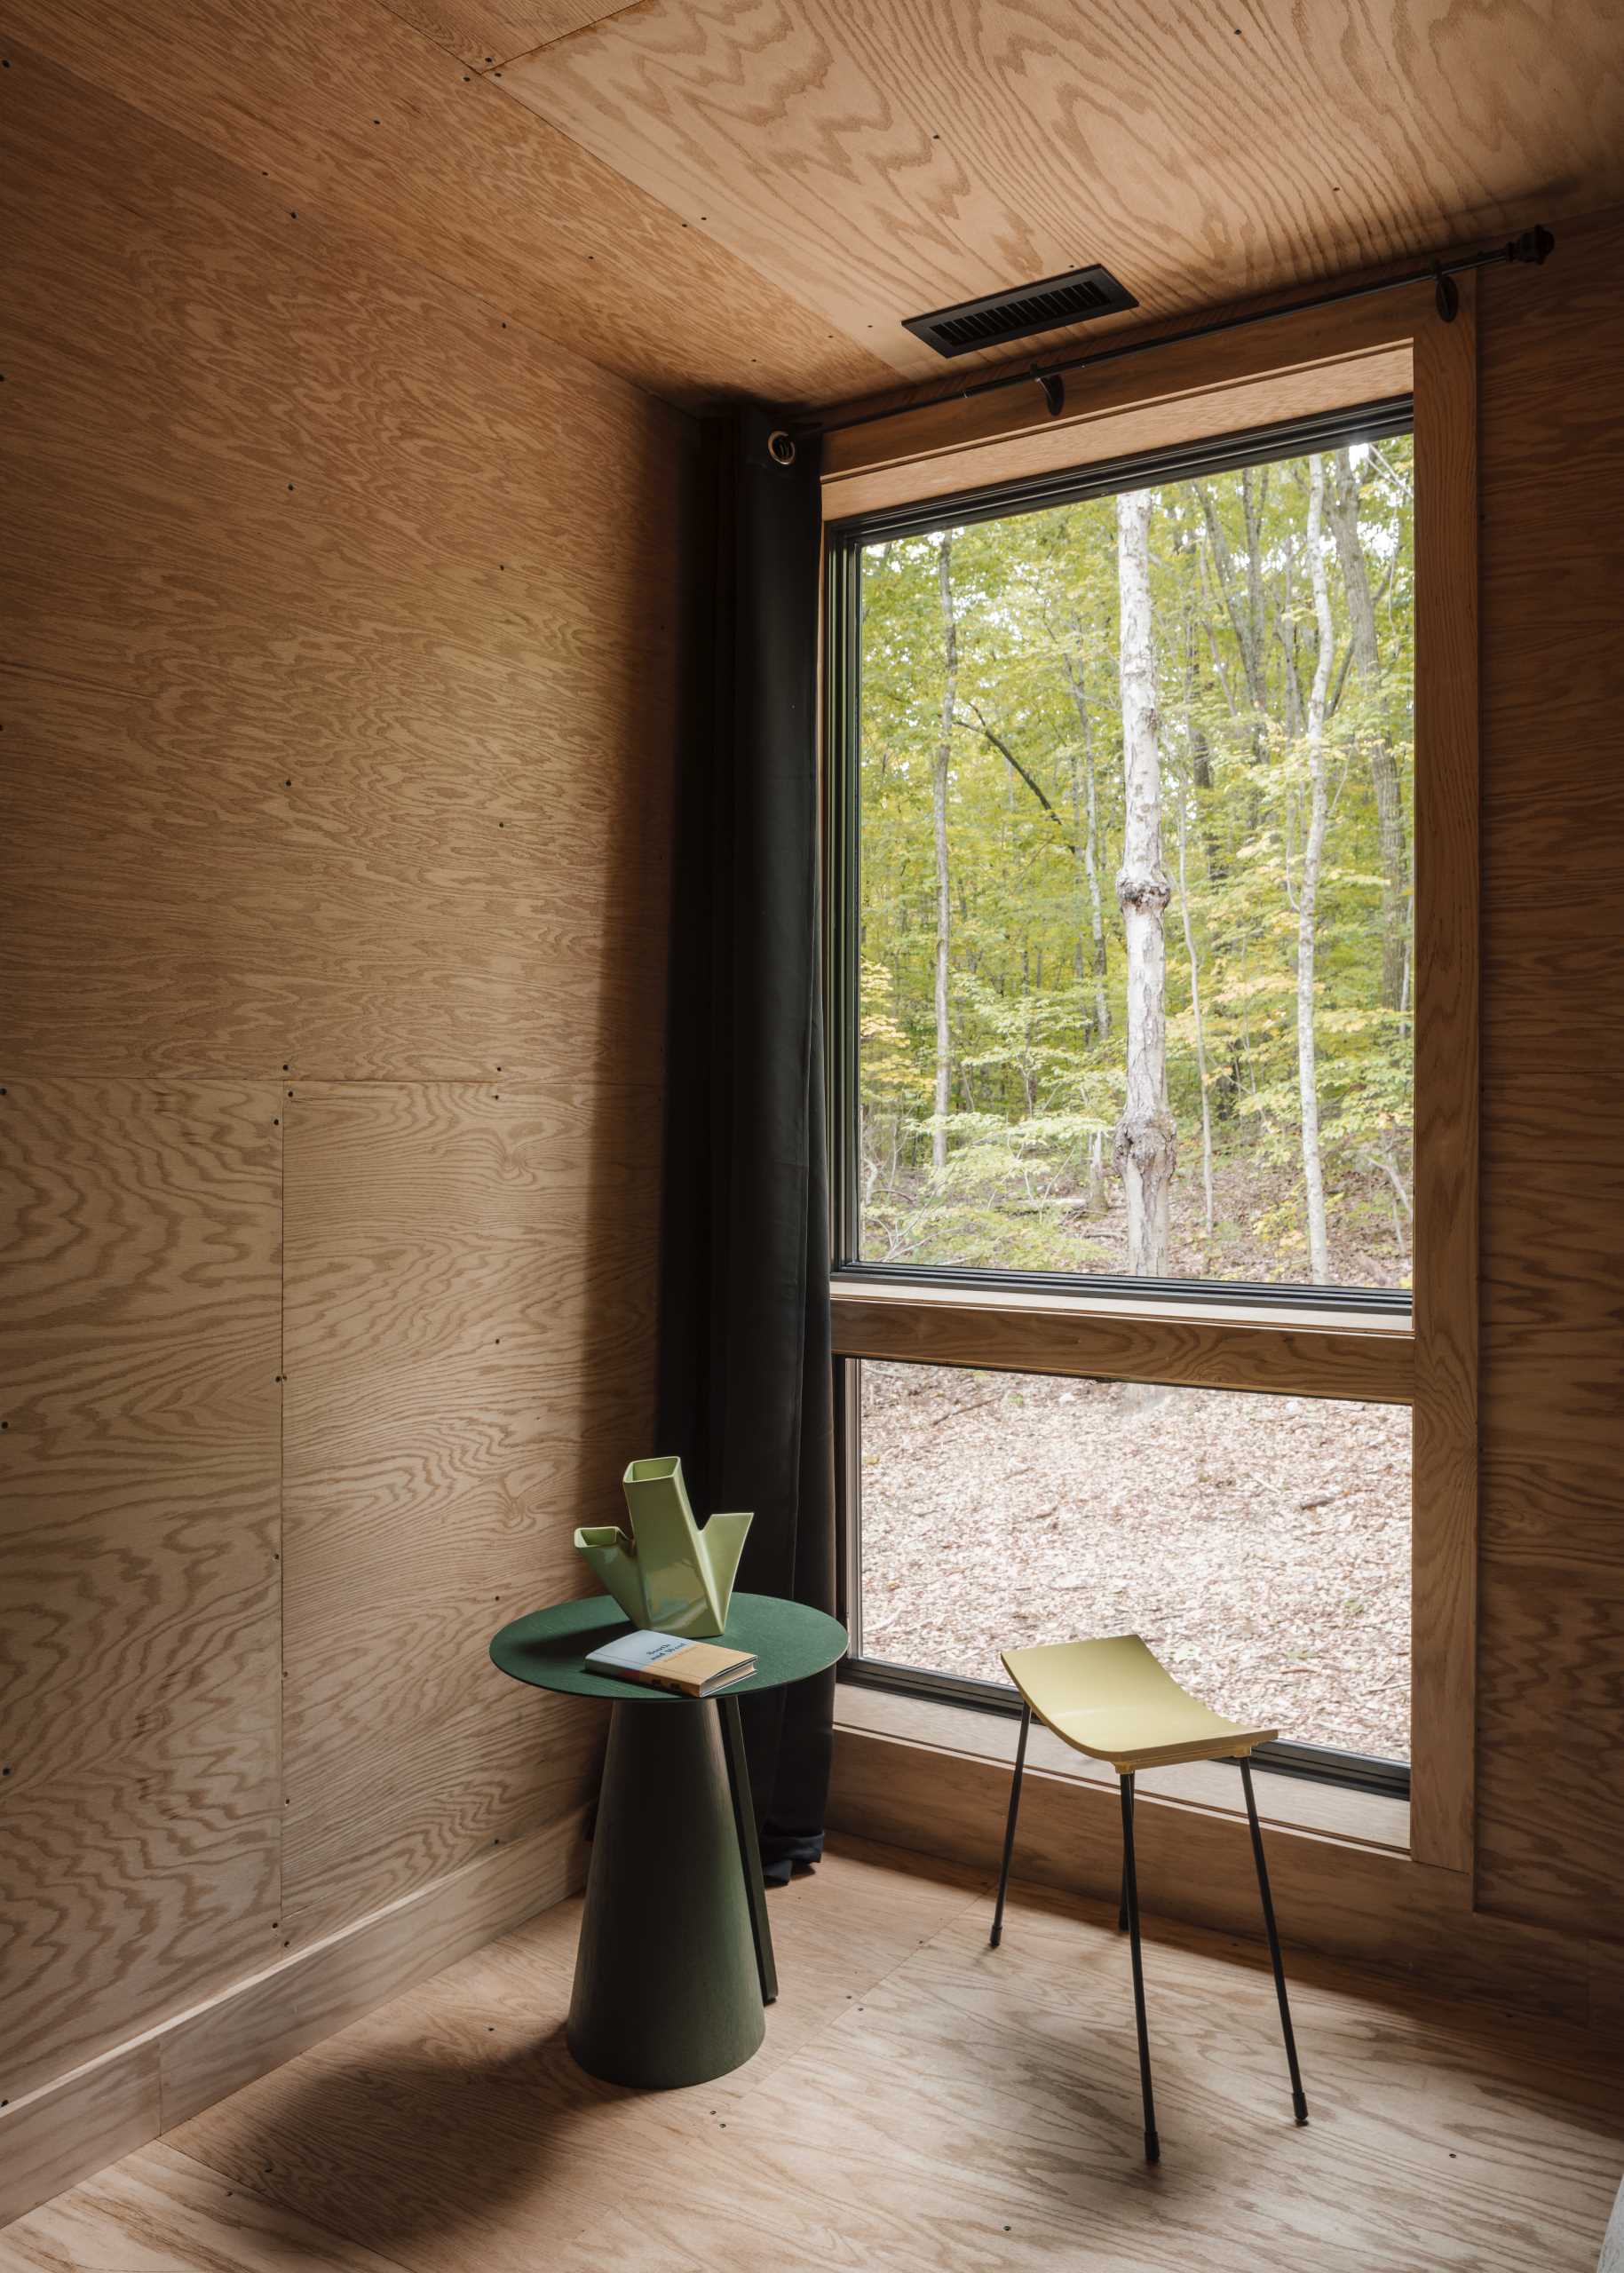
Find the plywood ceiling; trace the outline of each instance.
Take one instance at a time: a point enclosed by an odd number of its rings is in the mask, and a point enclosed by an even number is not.
[[[1154,318],[1179,313],[1624,202],[1624,0],[8,0],[10,33],[239,169],[283,224],[353,226],[485,305],[492,326],[521,325],[670,400],[688,406],[740,394],[797,405],[827,404],[971,375],[985,357],[944,362],[899,328],[904,316],[1100,259]],[[1129,316],[1045,336],[1043,352],[1144,319]]]
[[[1099,259],[1118,274],[1152,315],[1187,310],[1604,206],[1624,197],[1624,12],[1614,0],[1370,0],[1359,9],[1331,0],[646,0],[489,68],[511,95],[903,378],[965,370],[972,358],[947,365],[899,329],[901,316]]]

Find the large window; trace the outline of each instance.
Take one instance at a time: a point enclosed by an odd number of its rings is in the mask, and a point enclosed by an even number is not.
[[[830,547],[831,1019],[838,1287],[886,1298],[844,1342],[845,1483],[856,1674],[987,1694],[1008,1644],[1137,1629],[1212,1703],[1279,1721],[1291,1765],[1404,1787],[1411,1739],[1409,1295],[1416,1247],[1415,467],[1407,400],[933,506],[907,505],[835,528]],[[1181,1319],[1200,1313],[1222,1343],[1193,1349]]]
[[[861,1265],[1389,1292],[1408,1288],[1413,1240],[1414,483],[1406,406],[1145,471],[1133,488],[1073,483],[943,516],[905,511],[846,535],[836,593],[845,613],[844,820],[842,1260]]]
[[[860,1431],[860,1586],[852,1609],[860,1663],[1002,1683],[1001,1649],[1129,1630],[1140,1633],[1181,1680],[1217,1709],[1277,1723],[1286,1743],[1400,1763],[1410,1756],[1410,1421],[1405,1407],[874,1362],[861,1365],[852,1424]]]

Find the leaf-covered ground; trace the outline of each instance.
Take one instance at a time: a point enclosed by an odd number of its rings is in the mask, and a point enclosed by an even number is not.
[[[883,1210],[870,1207],[863,1225],[862,1261],[1051,1271],[1079,1274],[1121,1273],[1128,1269],[1127,1201],[1121,1178],[1107,1167],[1092,1193],[1080,1178],[1060,1175],[1036,1198],[1011,1186],[983,1193],[975,1208],[933,1197],[927,1171],[905,1172],[895,1178]],[[1171,1278],[1270,1285],[1309,1283],[1311,1273],[1302,1220],[1302,1184],[1295,1167],[1262,1162],[1250,1156],[1219,1158],[1215,1166],[1213,1231],[1206,1233],[1201,1198],[1200,1139],[1181,1131],[1177,1169],[1171,1193],[1165,1274]],[[1390,1187],[1379,1176],[1347,1173],[1330,1188],[1332,1285],[1375,1289],[1409,1285],[1408,1223],[1396,1227]]]
[[[1337,1402],[1077,1382],[869,1362],[863,1367],[862,1647],[867,1657],[998,1680],[1000,1647],[1137,1631],[1192,1692],[1236,1716],[1265,1717],[1289,1737],[1393,1759],[1409,1758],[1410,1416],[1406,1409]]]

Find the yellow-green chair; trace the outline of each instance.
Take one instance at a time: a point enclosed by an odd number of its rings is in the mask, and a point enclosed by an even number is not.
[[[1189,1694],[1176,1682],[1137,1635],[1004,1651],[1002,1659],[1023,1702],[991,1945],[1000,1945],[1030,1723],[1034,1714],[1062,1740],[1091,1758],[1109,1762],[1120,1779],[1122,1831],[1122,1868],[1118,1929],[1129,1932],[1147,2161],[1159,2160],[1145,2011],[1133,1833],[1135,1780],[1137,1770],[1208,1759],[1235,1758],[1240,1769],[1297,2123],[1308,2121],[1251,1774],[1250,1752],[1279,1731],[1228,1720]]]

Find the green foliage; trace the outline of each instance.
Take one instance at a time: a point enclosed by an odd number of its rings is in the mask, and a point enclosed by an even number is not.
[[[1082,1271],[1121,1269],[1121,1194],[1111,1145],[1123,1088],[1125,955],[1115,886],[1123,823],[1114,503],[1102,498],[955,530],[950,556],[959,666],[947,765],[951,1084],[945,1169],[932,1170],[937,879],[931,793],[946,683],[937,535],[910,536],[867,550],[861,582],[860,1106],[866,1256]],[[1307,547],[1308,463],[1300,459],[1162,487],[1153,499],[1152,574],[1161,732],[1162,861],[1174,889],[1165,921],[1168,1092],[1178,1131],[1174,1269],[1200,1275],[1289,1279],[1305,1271],[1297,1059],[1297,906],[1309,796],[1306,720],[1316,638]],[[1324,536],[1336,630],[1324,753],[1330,814],[1318,899],[1313,1012],[1333,1276],[1347,1283],[1399,1284],[1407,1277],[1413,1041],[1408,1010],[1413,780],[1413,574],[1407,439],[1335,454],[1326,461],[1331,503]],[[1202,1221],[1202,1095],[1209,1124],[1216,1208],[1210,1237]],[[1359,640],[1349,539],[1370,595],[1374,645]],[[1097,970],[1088,853],[1092,845],[1104,966]]]

